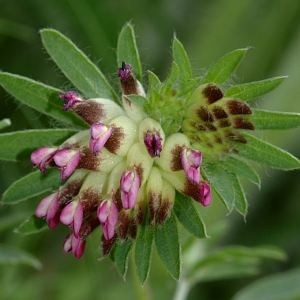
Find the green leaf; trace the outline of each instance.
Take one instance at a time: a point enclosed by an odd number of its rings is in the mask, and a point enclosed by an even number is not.
[[[179,80],[181,81],[185,81],[187,80],[192,79],[192,74],[190,62],[186,52],[183,46],[179,40],[175,37],[174,38],[172,48],[173,57],[175,62],[179,68]]]
[[[115,244],[113,250],[113,256],[116,267],[119,273],[124,277],[125,277],[127,269],[129,254],[133,243],[132,239],[127,237],[124,241],[122,240],[118,240]]]
[[[283,77],[276,77],[260,81],[242,84],[234,86],[224,91],[225,96],[228,97],[233,97],[238,98],[244,100],[249,100],[257,98],[272,91],[280,85],[286,77],[282,76]]]
[[[278,130],[295,128],[300,126],[300,114],[298,113],[278,112],[274,111],[260,110],[256,109],[252,109],[253,114],[249,118],[249,119],[256,129],[263,130]]]
[[[203,83],[207,83],[212,82],[216,84],[221,85],[227,80],[236,69],[245,56],[247,49],[237,49],[225,55],[212,66],[207,73],[204,78]]]
[[[124,61],[132,66],[132,72],[140,82],[142,79],[142,70],[138,49],[136,43],[134,30],[132,25],[128,23],[123,27],[118,39],[117,52],[117,60],[119,69],[122,65],[123,60]]]
[[[256,171],[252,168],[246,163],[239,158],[237,157],[227,157],[229,158],[225,161],[221,161],[220,164],[222,167],[238,175],[246,178],[259,186],[260,186],[260,178]]]
[[[4,72],[0,72],[0,83],[5,90],[11,94],[17,99],[32,108],[42,113],[62,122],[70,124],[76,127],[85,128],[87,126],[75,113],[71,112],[66,113],[62,111],[63,105],[63,101],[59,98],[58,94],[60,90],[46,85],[25,77]]]
[[[44,174],[39,171],[33,172],[14,182],[4,193],[2,197],[2,204],[15,204],[17,203],[38,195],[46,191],[51,191],[51,189],[56,189],[62,182],[60,178],[58,169],[51,169],[46,173]]]
[[[227,172],[220,167],[219,165],[212,163],[203,163],[202,168],[205,174],[209,181],[209,183],[220,197],[222,201],[225,205],[229,212],[231,212],[234,206],[235,194],[232,184]]]
[[[246,139],[247,139],[247,143],[245,144],[234,142],[233,143],[239,152],[238,154],[243,157],[274,168],[285,170],[289,170],[296,169],[300,167],[300,161],[295,157],[289,153],[273,145],[263,141],[253,136],[247,134],[243,134]]]
[[[154,228],[153,226],[149,226],[148,222],[148,218],[144,218],[144,220],[143,224],[139,227],[136,240],[135,249],[135,262],[138,276],[142,284],[145,282],[149,274],[151,257],[152,248],[154,233]]]
[[[300,269],[299,268],[290,271],[268,276],[258,280],[247,286],[238,292],[231,300],[254,300],[258,299],[263,300],[295,300],[300,298],[300,284],[299,286],[300,278]]]
[[[45,129],[43,130],[35,130],[19,131],[1,134],[0,135],[0,159],[4,160],[13,161],[24,160],[29,161],[31,153],[41,147],[50,146],[55,146],[59,145],[63,142],[68,138],[75,134],[77,131],[73,130],[57,129]]]
[[[42,265],[39,260],[38,261],[35,257],[28,253],[20,249],[6,245],[2,244],[0,246],[0,264],[5,265],[14,265],[12,266],[19,265],[27,265],[33,267],[38,270],[42,269]]]
[[[174,279],[179,280],[180,276],[180,268],[181,264],[180,259],[180,245],[178,232],[176,220],[174,214],[172,213],[169,219],[164,222],[162,226],[156,226],[155,238],[156,246],[159,255],[161,259]]]
[[[194,200],[176,191],[176,196],[174,206],[174,211],[179,222],[192,234],[196,237],[199,238],[205,238],[207,237],[206,230],[205,226],[200,216],[193,203]]]
[[[41,31],[42,43],[53,60],[65,75],[86,98],[107,98],[119,103],[119,99],[115,92],[100,71],[88,58],[80,49],[61,33],[52,29],[43,29]]]
[[[0,122],[0,130],[1,130],[11,125],[11,120],[8,118],[4,118],[6,119],[2,119]]]
[[[242,215],[245,216],[247,213],[248,208],[248,204],[244,192],[243,188],[238,178],[234,173],[228,172],[227,173],[229,177],[230,177],[232,186],[234,191],[235,196],[234,197],[234,206],[237,211]]]
[[[14,231],[16,233],[24,235],[36,234],[36,233],[40,232],[49,228],[44,218],[39,218],[34,215],[33,215],[29,217],[18,226]]]

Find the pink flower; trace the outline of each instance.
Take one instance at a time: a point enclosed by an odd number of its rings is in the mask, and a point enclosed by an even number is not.
[[[72,251],[75,258],[80,259],[84,252],[86,242],[85,240],[81,240],[78,236],[78,238],[74,237],[76,236],[71,232],[66,238],[64,242],[63,249],[64,252],[67,253],[71,251]]]
[[[162,145],[161,143],[162,139],[158,133],[154,132],[155,133],[146,133],[145,137],[144,138],[144,143],[147,148],[148,152],[149,153],[151,157],[160,157],[160,154],[162,150]]]
[[[82,224],[83,212],[83,207],[81,201],[77,200],[78,201],[73,201],[66,205],[62,211],[60,217],[60,221],[64,224],[68,226],[72,226],[73,228],[73,235],[78,238],[80,229]]]
[[[134,207],[137,199],[138,193],[140,186],[140,178],[138,173],[134,167],[134,171],[124,171],[121,177],[120,183],[121,189],[121,197],[122,205],[124,209],[129,209]]]
[[[46,217],[46,220],[48,225],[50,229],[53,229],[58,225],[59,221],[58,202],[59,196],[59,192],[49,195],[42,199],[38,206],[37,206],[35,214],[37,217],[42,218]]]
[[[108,128],[102,123],[96,123],[92,125],[90,129],[90,133],[91,137],[89,147],[90,145],[90,149],[94,154],[95,155],[102,150],[103,147],[112,134],[113,128],[112,126]]]
[[[74,108],[75,104],[78,103],[84,102],[84,100],[80,98],[77,92],[73,91],[69,91],[64,94],[63,93],[59,93],[59,97],[63,99],[64,101],[64,106],[63,111],[66,111],[70,109],[70,108]]]
[[[199,183],[200,181],[200,166],[202,162],[202,154],[200,151],[194,150],[187,150],[185,147],[184,149],[181,156],[181,160],[182,166],[188,179],[194,184]]]
[[[201,197],[200,203],[204,206],[207,206],[211,204],[212,198],[210,187],[205,181],[201,181],[200,191]]]
[[[104,200],[98,207],[97,212],[98,218],[101,224],[104,236],[106,240],[110,239],[114,236],[115,232],[115,228],[118,218],[118,211],[115,202],[112,200]]]
[[[44,147],[38,149],[31,154],[31,161],[34,166],[39,166],[40,169],[42,173],[45,173],[46,171],[46,167],[50,162],[55,154],[59,151],[59,148],[48,147]]]
[[[80,156],[80,150],[78,149],[77,151],[69,149],[65,149],[67,150],[62,150],[55,154],[53,158],[55,162],[55,163],[61,170],[61,175],[60,173],[61,180],[64,180],[72,174],[78,165],[79,164]]]
[[[126,64],[123,60],[122,65],[122,67],[118,69],[118,75],[122,81],[126,81],[131,73],[132,66],[130,64]]]

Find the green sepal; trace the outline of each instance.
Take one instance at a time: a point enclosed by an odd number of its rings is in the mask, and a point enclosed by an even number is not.
[[[240,158],[238,157],[232,156],[227,158],[227,160],[219,162],[222,167],[236,174],[245,178],[246,178],[260,187],[261,182],[259,176],[256,171]]]
[[[186,52],[183,46],[179,40],[175,37],[174,38],[172,45],[172,51],[173,57],[175,62],[179,68],[179,80],[180,82],[184,82],[190,79],[192,79],[192,74],[190,62]]]
[[[78,132],[74,130],[62,129],[40,129],[36,130],[18,131],[0,134],[0,160],[16,161],[23,160],[29,161],[31,153],[41,147],[52,146],[57,146],[64,142],[68,138]]]
[[[169,73],[166,79],[162,84],[161,89],[161,94],[167,96],[169,96],[170,92],[172,89],[178,78],[179,74],[179,70],[178,65],[174,62],[173,62]]]
[[[286,77],[287,76],[283,76],[279,77],[276,77],[264,80],[248,83],[233,86],[224,91],[225,96],[228,97],[233,97],[238,98],[242,100],[249,100],[257,98],[270,92],[279,86],[283,81]]]
[[[38,171],[33,172],[16,181],[11,185],[9,187],[4,193],[2,197],[1,204],[15,204],[41,194],[44,192],[49,191],[49,195],[52,189],[57,189],[62,182],[60,178],[58,169],[50,169],[47,173],[43,174],[42,172]]]
[[[138,49],[136,43],[135,35],[133,27],[130,23],[127,23],[122,29],[120,34],[118,38],[117,51],[117,59],[119,69],[122,65],[123,61],[128,64],[132,65],[132,72],[140,82],[142,79],[142,70]]]
[[[176,194],[174,206],[174,211],[179,222],[193,235],[198,238],[206,238],[207,236],[206,229],[204,224],[198,212],[195,207],[193,202],[194,200],[176,191]]]
[[[139,227],[136,240],[135,247],[135,262],[137,273],[139,279],[142,284],[145,282],[149,275],[151,260],[152,249],[154,234],[154,226],[149,226],[148,222],[148,218],[145,217],[143,223]]]
[[[256,109],[252,109],[252,114],[250,118],[249,116],[249,119],[254,126],[256,130],[283,130],[295,128],[300,126],[300,114],[298,113],[281,112],[273,111],[262,110]]]
[[[77,46],[61,33],[53,29],[43,29],[41,32],[42,42],[48,53],[56,64],[77,89],[87,98],[106,98],[114,101],[120,104],[120,101],[117,95],[101,72]]]
[[[14,232],[19,234],[26,235],[35,234],[44,230],[49,229],[45,219],[43,218],[39,218],[34,215],[33,215],[29,217],[18,226],[14,231]]]
[[[10,246],[2,244],[0,246],[0,265],[9,265],[13,266],[20,265],[27,265],[33,267],[38,270],[42,269],[42,265],[39,260],[29,253],[20,249]]]
[[[202,84],[212,82],[218,85],[222,85],[223,83],[227,81],[227,80],[237,68],[241,62],[243,60],[248,49],[238,49],[231,52],[230,52],[224,56],[213,65],[208,71],[203,80]]]
[[[63,105],[63,100],[59,98],[59,94],[60,90],[25,77],[9,73],[4,72],[0,72],[0,83],[5,90],[17,99],[23,103],[36,110],[40,112],[64,123],[69,124],[74,127],[81,128],[87,128],[87,126],[74,112],[66,113],[62,111]]]
[[[295,157],[289,153],[273,145],[259,139],[251,135],[243,133],[243,135],[247,140],[247,144],[232,142],[235,146],[235,148],[239,151],[239,155],[247,159],[252,160],[265,165],[278,169],[286,170],[290,170],[300,168],[300,161]]]
[[[179,280],[180,276],[181,263],[180,258],[180,245],[178,232],[176,219],[173,212],[167,221],[165,221],[162,226],[157,225],[155,233],[155,240],[157,251],[161,259],[169,272],[174,279]]]
[[[148,70],[148,75],[149,85],[147,95],[147,99],[149,100],[149,104],[152,106],[153,106],[157,103],[158,103],[161,98],[160,92],[161,84],[160,80],[159,79],[153,72],[149,71]]]
[[[114,244],[114,245],[109,255],[111,259],[115,262],[116,267],[119,273],[125,278],[128,266],[128,262],[130,251],[133,245],[133,240],[128,237],[124,240],[118,239]]]
[[[235,193],[232,185],[231,180],[227,172],[217,164],[213,163],[202,163],[202,171],[204,171],[205,176],[209,181],[209,183],[219,196],[222,201],[229,212],[231,212],[234,206],[235,197]]]

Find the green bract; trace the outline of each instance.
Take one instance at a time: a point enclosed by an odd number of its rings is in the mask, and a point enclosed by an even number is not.
[[[193,76],[189,60],[182,44],[174,37],[172,47],[173,61],[168,76],[163,82],[152,72],[148,71],[148,91],[139,93],[125,94],[121,99],[95,64],[65,36],[53,29],[46,29],[41,31],[43,45],[53,60],[77,90],[81,94],[92,103],[102,104],[108,99],[119,105],[123,104],[125,111],[107,121],[104,133],[110,130],[110,125],[118,127],[119,122],[128,123],[131,131],[137,134],[124,151],[116,152],[114,142],[100,154],[110,160],[99,185],[99,191],[107,188],[114,192],[114,185],[120,184],[120,177],[127,163],[135,179],[138,172],[137,161],[146,162],[148,180],[141,178],[141,185],[148,181],[143,196],[149,189],[158,190],[167,189],[171,182],[176,188],[175,201],[169,204],[166,215],[162,216],[155,209],[156,203],[150,205],[142,196],[136,200],[145,210],[145,215],[140,221],[137,211],[124,211],[123,218],[134,218],[136,234],[119,234],[111,244],[102,239],[103,255],[111,258],[122,276],[126,275],[129,254],[133,253],[138,276],[142,284],[146,281],[150,268],[152,252],[154,245],[162,261],[173,278],[179,279],[181,268],[181,248],[178,227],[179,222],[195,238],[207,238],[206,229],[201,217],[205,209],[192,199],[203,197],[198,190],[192,190],[196,185],[192,181],[188,190],[184,181],[185,174],[181,166],[173,166],[167,151],[173,152],[173,148],[167,144],[173,138],[167,139],[174,134],[178,134],[177,156],[180,160],[183,148],[192,149],[202,153],[201,177],[203,181],[214,189],[229,212],[235,210],[243,216],[247,215],[248,205],[240,179],[244,177],[260,187],[260,180],[254,168],[254,162],[274,168],[285,170],[300,168],[300,161],[289,153],[260,139],[255,134],[257,130],[277,130],[294,128],[300,126],[300,114],[294,113],[272,112],[251,107],[246,101],[258,98],[279,86],[285,77],[279,77],[238,85],[225,89],[228,80],[245,57],[247,49],[240,49],[230,52],[214,64],[202,78]],[[32,130],[0,134],[0,159],[10,161],[28,160],[30,153],[40,147],[55,147],[60,144],[66,150],[65,140],[90,127],[72,112],[62,112],[63,102],[58,96],[60,90],[17,75],[0,72],[0,84],[19,101],[64,124],[66,129]],[[15,204],[52,191],[61,184],[56,170],[50,170],[45,176],[37,170],[18,180],[9,187],[3,195],[1,204]],[[124,61],[132,66],[132,72],[140,82],[143,74],[132,25],[126,24],[119,35],[117,51],[117,64],[125,70]],[[144,127],[146,132],[150,128],[157,141],[162,144],[163,152],[150,156],[143,147],[144,137]],[[44,222],[32,215],[18,227],[17,232],[24,234],[35,233],[46,228]],[[218,256],[222,257],[233,255],[231,251],[238,251],[245,255],[245,249],[225,249],[219,253],[215,253],[195,266],[193,272],[197,273],[209,260]],[[17,255],[21,258],[38,268],[39,264],[28,256]],[[79,135],[76,143],[87,147],[89,141]],[[86,167],[89,170],[101,173],[100,167],[96,170]],[[92,171],[86,178],[95,178]],[[97,151],[96,145],[94,151],[95,158]],[[175,195],[173,189],[169,195]],[[86,191],[90,186],[86,183]]]

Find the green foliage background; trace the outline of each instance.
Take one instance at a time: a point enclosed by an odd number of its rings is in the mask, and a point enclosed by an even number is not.
[[[101,69],[117,86],[116,50],[118,34],[125,22],[130,21],[134,24],[143,67],[156,73],[161,79],[165,78],[171,63],[170,47],[174,32],[183,44],[190,58],[195,74],[200,75],[223,55],[237,48],[252,47],[231,82],[246,82],[284,75],[290,75],[280,87],[259,101],[259,108],[300,112],[299,84],[300,66],[299,54],[300,44],[300,2],[292,0],[220,0],[204,1],[190,0],[134,1],[60,0],[44,1],[0,0],[0,70],[22,75],[65,90],[70,87],[68,82],[51,61],[42,47],[38,31],[43,28],[55,28],[70,37]],[[18,224],[33,212],[41,197],[29,202],[24,202],[14,206],[0,207],[0,242],[26,250],[39,258],[44,267],[38,271],[27,266],[0,266],[0,299],[119,299],[125,295],[129,299],[140,299],[136,292],[134,274],[130,268],[125,283],[108,259],[98,263],[100,230],[94,233],[92,238],[88,240],[86,252],[79,262],[70,255],[62,254],[62,244],[68,228],[60,227],[53,232],[49,230],[34,236],[20,236],[12,231]],[[247,184],[246,189],[250,206],[246,221],[236,213],[226,216],[226,210],[220,201],[213,201],[212,206],[200,211],[208,227],[208,234],[213,237],[213,229],[218,222],[225,221],[229,226],[228,232],[218,241],[218,245],[230,245],[237,244],[249,246],[269,244],[283,248],[290,258],[284,263],[273,262],[264,264],[263,275],[300,267],[300,244],[299,233],[300,199],[299,171],[284,172],[261,168],[262,186],[260,192],[255,185]],[[44,128],[55,125],[49,119],[18,103],[1,88],[0,93],[1,104],[0,119],[10,118],[13,124],[4,131]],[[226,280],[197,284],[191,292],[188,299],[231,299],[238,290],[259,277],[251,277],[247,279]],[[161,265],[158,257],[155,253],[149,280],[153,300],[171,299],[176,283]],[[0,162],[0,194],[14,181],[33,169],[28,159],[28,164]],[[267,136],[268,140],[300,157],[299,128],[286,132],[275,132]]]

